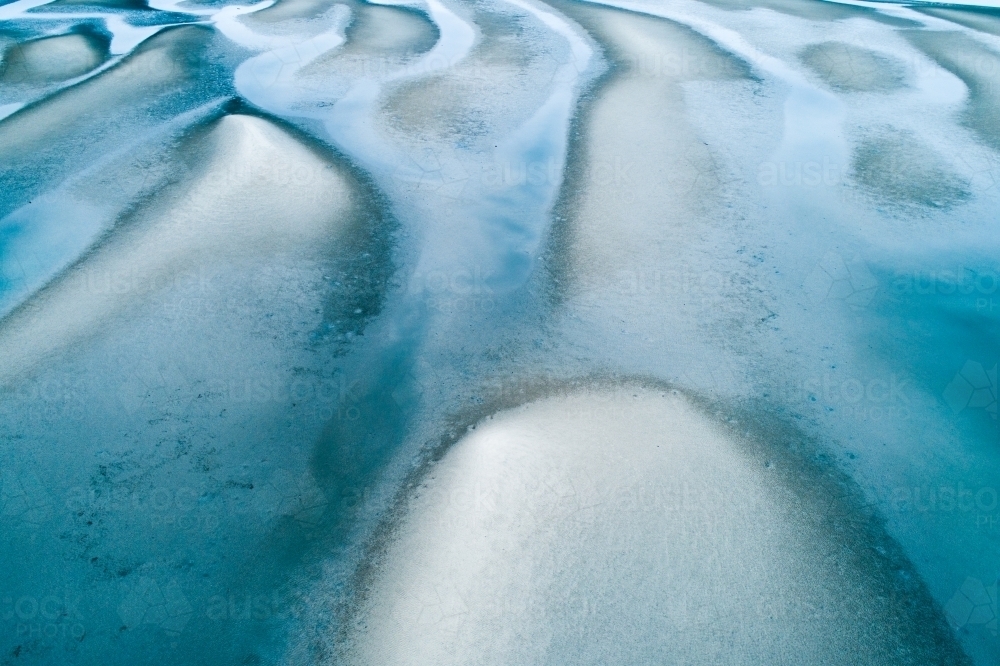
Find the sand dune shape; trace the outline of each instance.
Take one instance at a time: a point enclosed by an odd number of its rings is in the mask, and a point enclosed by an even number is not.
[[[789,456],[770,458],[766,447],[755,447],[719,427],[678,392],[628,386],[543,399],[483,420],[430,469],[404,510],[347,641],[348,664],[663,664],[952,664],[964,661],[925,591],[910,584],[905,604],[892,588],[904,584],[896,548],[858,525],[865,522],[835,490],[835,485],[795,468]],[[882,556],[872,556],[872,544],[881,542]]]
[[[604,303],[613,303],[629,289],[627,274],[671,266],[690,245],[698,243],[715,217],[709,213],[723,190],[715,158],[689,118],[684,85],[692,81],[737,82],[751,80],[749,67],[686,27],[661,19],[612,8],[556,2],[552,5],[568,14],[608,47],[616,66],[580,122],[580,137],[568,160],[566,183],[551,241],[549,261],[560,297],[604,298]],[[664,290],[660,300],[677,294]]]
[[[98,110],[123,108],[179,85],[191,74],[192,56],[196,55],[210,33],[197,27],[185,27],[164,32],[148,41],[119,65],[97,77],[20,111],[0,122],[0,155],[7,159],[23,157],[27,153],[40,149],[74,129],[83,129],[95,125]]]
[[[348,186],[332,167],[291,136],[264,120],[246,115],[227,115],[215,123],[199,141],[207,147],[205,166],[189,185],[169,193],[112,235],[43,291],[9,316],[0,329],[5,354],[0,362],[0,383],[10,382],[41,359],[80,340],[128,309],[129,304],[203,264],[215,266],[249,261],[281,252],[305,249],[315,252],[331,239],[345,219],[350,197]],[[129,285],[124,291],[104,287],[111,282]]]
[[[81,75],[98,66],[106,58],[108,44],[89,35],[78,33],[70,33],[20,43],[8,48],[0,61],[0,82],[7,85],[49,83],[67,80]]]
[[[824,42],[810,45],[801,52],[800,59],[815,72],[820,78],[834,89],[847,92],[887,92],[903,87],[906,75],[905,64],[867,49],[840,42]]]
[[[996,150],[1000,150],[1000,54],[967,35],[956,32],[932,31],[911,31],[905,35],[919,48],[940,65],[960,78],[969,89],[967,107],[963,115],[964,124],[976,134],[984,144]]]

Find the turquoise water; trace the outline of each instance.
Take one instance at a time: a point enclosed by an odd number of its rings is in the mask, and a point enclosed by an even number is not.
[[[0,653],[12,663],[334,663],[354,607],[396,516],[435,460],[479,420],[542,395],[624,378],[674,385],[725,415],[755,411],[796,431],[801,454],[836,470],[908,561],[898,594],[930,599],[926,617],[977,664],[995,663],[1000,512],[1000,434],[996,367],[1000,356],[1000,260],[996,242],[1000,163],[989,126],[1000,59],[994,14],[956,9],[952,18],[895,4],[833,5],[816,2],[403,2],[121,3],[18,2],[0,5],[0,49],[83,26],[101,36],[103,63],[81,77],[34,86],[0,84],[0,143],[0,526]],[[318,190],[286,206],[338,215],[337,235],[293,245],[231,237],[150,279],[158,248],[129,244],[154,222],[193,209],[178,245],[217,233],[210,195],[259,187],[275,198],[333,174],[344,184],[344,201]],[[263,119],[318,160],[210,166],[224,146],[213,130],[224,115]],[[50,297],[77,284],[66,304],[111,312],[78,333],[73,312],[53,312]],[[638,26],[657,37],[632,43],[646,58],[632,59],[613,31]],[[644,104],[654,104],[644,141],[629,133]],[[363,14],[382,22],[380,30],[351,30]],[[628,89],[636,70],[656,96]]]

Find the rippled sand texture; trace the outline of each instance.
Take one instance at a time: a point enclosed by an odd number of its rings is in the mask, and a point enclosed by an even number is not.
[[[1000,335],[997,212],[1000,208],[1000,20],[995,10],[804,0],[280,0],[246,4],[181,0],[17,0],[0,6],[0,571],[0,664],[88,664],[995,664],[1000,467],[996,341]]]

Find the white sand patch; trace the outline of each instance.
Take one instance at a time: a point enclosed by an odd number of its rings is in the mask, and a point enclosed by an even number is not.
[[[843,91],[890,91],[904,86],[905,76],[905,63],[887,58],[875,52],[848,44],[837,42],[824,42],[806,47],[800,55],[801,60],[831,87]]]
[[[976,39],[956,32],[936,32],[922,31],[909,34],[910,39],[930,57],[960,78],[969,89],[968,105],[964,115],[965,124],[977,134],[983,143],[996,150],[1000,150],[1000,83],[1000,52],[985,46]]]
[[[218,99],[190,112],[179,114],[152,133],[133,136],[85,168],[76,171],[58,186],[38,196],[0,220],[0,233],[4,238],[0,259],[0,283],[4,284],[0,298],[0,319],[77,259],[115,224],[116,220],[137,202],[150,196],[168,184],[182,178],[187,168],[174,149],[174,145],[192,126],[218,116],[219,106],[227,100]]]
[[[585,282],[598,281],[605,285],[618,284],[621,270],[666,265],[670,256],[697,237],[705,201],[715,196],[719,184],[711,154],[687,119],[681,81],[740,77],[739,67],[694,34],[658,19],[618,11],[593,9],[589,13],[599,19],[602,35],[623,52],[626,67],[594,104],[587,130],[589,163],[581,187],[581,198],[572,231],[573,262],[582,269],[578,277]]]
[[[406,59],[428,51],[437,42],[438,34],[435,26],[424,14],[408,8],[365,4],[360,4],[352,10],[351,20],[346,33],[346,43],[339,49],[329,51],[302,68],[297,74],[303,86],[314,88],[323,88],[328,95],[337,91],[336,80],[346,93],[351,82],[360,78],[381,78],[402,67]]]
[[[350,664],[684,663],[689,664],[865,664],[920,663],[930,655],[908,642],[914,635],[906,620],[891,625],[881,616],[880,587],[843,548],[824,537],[815,502],[820,492],[803,479],[799,488],[789,486],[787,477],[731,438],[676,392],[624,388],[543,399],[483,421],[444,456],[415,491],[390,542],[349,640]]]
[[[334,341],[314,335],[330,319],[342,317],[352,290],[337,287],[360,225],[371,223],[355,179],[337,163],[269,121],[245,115],[231,115],[197,129],[178,142],[170,159],[190,165],[190,172],[175,172],[181,181],[144,201],[83,259],[0,324],[0,420],[4,444],[0,468],[25,471],[16,487],[0,474],[0,506],[8,496],[4,531],[17,536],[36,525],[46,543],[27,564],[16,536],[0,542],[0,566],[17,570],[20,589],[73,588],[87,598],[87,643],[75,648],[76,660],[90,664],[111,653],[196,663],[209,650],[211,662],[240,664],[266,630],[264,623],[230,610],[229,599],[267,596],[266,623],[280,623],[289,604],[272,583],[330,523],[340,498],[310,466],[311,445],[329,424],[354,406],[349,397],[353,380],[337,374]],[[166,594],[171,587],[190,604],[173,618],[127,611],[140,596],[153,605],[143,590],[156,586]],[[11,652],[22,639],[4,631],[0,651]],[[26,483],[27,472],[43,480],[44,494]],[[174,642],[161,648],[156,640],[168,630]],[[212,636],[208,648],[199,636]]]
[[[718,157],[717,141],[711,147],[697,126],[688,99],[691,90],[706,90],[719,100],[750,93],[750,69],[690,29],[653,17],[587,4],[556,3],[556,7],[572,16],[608,48],[618,65],[581,120],[579,147],[568,158],[567,193],[560,205],[549,257],[557,288],[568,307],[565,322],[568,333],[603,356],[609,348],[623,362],[644,366],[702,389],[731,391],[737,381],[733,366],[726,367],[717,348],[737,341],[754,321],[766,316],[755,297],[747,297],[741,284],[736,242],[738,228],[729,209],[733,201],[732,175]],[[724,307],[733,300],[740,302],[740,308]],[[703,354],[692,350],[714,347]]]
[[[947,248],[951,256],[975,257],[996,210],[996,160],[984,144],[991,140],[991,53],[954,33],[893,30],[868,20],[850,20],[827,26],[758,9],[732,16],[683,0],[677,3],[642,3],[643,10],[681,20],[753,64],[763,83],[758,87],[684,85],[686,108],[680,122],[664,113],[660,132],[690,123],[719,158],[720,187],[708,189],[708,199],[726,197],[729,205],[681,216],[680,234],[664,223],[661,236],[674,242],[635,244],[636,252],[615,256],[622,277],[601,294],[584,282],[594,264],[571,261],[566,329],[599,359],[617,355],[638,372],[654,371],[717,396],[744,391],[763,396],[818,424],[808,428],[830,446],[882,511],[893,535],[901,541],[941,605],[948,603],[967,575],[985,581],[994,579],[995,538],[972,520],[956,520],[951,515],[900,511],[888,499],[897,488],[957,486],[959,478],[966,488],[995,488],[995,429],[982,443],[941,412],[941,392],[965,359],[962,355],[947,378],[928,380],[922,369],[949,348],[956,357],[965,343],[941,335],[904,361],[901,350],[921,345],[926,333],[906,330],[917,317],[963,330],[969,320],[982,328],[968,337],[982,339],[996,322],[972,313],[972,304],[937,296],[908,299],[911,310],[885,330],[880,307],[895,307],[892,280],[879,274],[877,295],[866,312],[843,300],[808,305],[807,279],[832,249],[847,263],[862,255],[869,266],[893,267],[888,273],[906,274],[909,254],[929,263],[944,262],[931,248]],[[796,59],[804,46],[835,40],[905,64],[906,86],[895,90],[821,94]],[[805,390],[809,383],[905,381],[907,393],[887,403],[856,405]],[[863,142],[881,126],[892,126],[919,138],[921,157],[903,157],[902,151],[868,150]],[[616,224],[635,207],[624,205],[591,225],[616,230],[602,238],[596,231],[587,244],[599,258],[628,240],[633,227]],[[852,158],[867,152],[885,160],[876,200],[851,188]],[[995,654],[996,637],[975,627],[959,635],[972,655]],[[972,133],[956,125],[966,87],[970,90],[965,122],[985,139],[978,146]],[[886,202],[907,204],[907,196],[921,216],[886,214]],[[652,143],[645,134],[630,147],[634,156]],[[565,225],[569,244],[579,221],[571,212]],[[932,54],[947,72],[905,41],[907,37]],[[593,124],[593,133],[618,130],[609,120]],[[573,270],[581,276],[584,294],[572,293]],[[952,206],[953,215],[931,215],[938,203]],[[788,173],[776,183],[760,177],[775,170]],[[953,193],[949,201],[936,196],[944,184]],[[649,196],[652,183],[635,191],[642,198]],[[954,174],[968,178],[962,190]],[[587,145],[588,160],[600,156]],[[968,175],[964,163],[980,171]],[[659,219],[673,218],[668,207]]]
[[[375,56],[407,55],[431,49],[438,36],[436,28],[424,14],[404,7],[359,4],[356,11],[356,17],[349,31],[349,41],[345,48],[345,52],[368,53]]]
[[[954,4],[949,7],[943,7],[927,6],[918,8],[921,13],[936,17],[989,34],[1000,36],[1000,18],[996,14],[958,9]]]
[[[196,50],[207,34],[198,28],[186,27],[164,32],[148,42],[119,64],[97,77],[11,115],[0,124],[0,159],[23,158],[25,154],[45,148],[47,144],[61,138],[75,129],[95,124],[95,119],[108,109],[120,109],[180,86],[192,73],[185,63],[184,53]]]
[[[292,137],[264,120],[248,116],[227,116],[216,123],[204,140],[210,148],[203,171],[175,197],[167,198],[115,234],[6,320],[0,331],[5,353],[0,365],[0,382],[6,383],[49,354],[72,344],[127,308],[131,301],[201,266],[243,262],[297,248],[320,250],[342,224],[350,200],[347,185],[329,165]],[[129,285],[125,291],[101,288],[109,281]]]
[[[280,0],[269,7],[249,14],[241,20],[250,24],[259,24],[278,23],[291,20],[306,20],[316,18],[320,16],[335,4],[332,0]]]
[[[20,43],[10,48],[4,53],[0,67],[0,82],[6,85],[47,83],[62,81],[79,76],[96,67],[101,63],[105,55],[95,40],[81,34],[67,34]]]

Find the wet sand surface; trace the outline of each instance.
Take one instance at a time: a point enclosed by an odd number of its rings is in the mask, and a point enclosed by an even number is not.
[[[3,663],[352,664],[504,663],[993,664],[1000,656],[996,632],[1000,446],[997,425],[998,252],[1000,23],[989,10],[801,0],[579,0],[271,1],[251,5],[20,0],[0,6],[0,561],[0,659]]]

